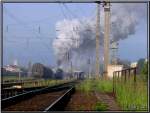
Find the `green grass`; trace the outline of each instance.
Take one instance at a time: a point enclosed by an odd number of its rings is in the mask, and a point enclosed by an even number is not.
[[[133,110],[138,111],[143,110],[143,111],[148,109],[147,102],[148,97],[147,92],[147,84],[143,81],[142,81],[139,79],[138,78],[136,84],[134,84],[133,79],[133,78],[126,80],[126,83],[122,82],[118,82],[117,84],[116,91],[117,102],[119,103],[123,110]]]
[[[116,100],[119,104],[121,106],[122,110],[137,111],[144,111],[148,110],[147,102],[148,98],[147,91],[147,82],[143,81],[140,77],[139,75],[136,80],[137,80],[135,85],[134,82],[134,78],[127,79],[126,84],[124,81],[120,81],[122,80],[116,82]],[[101,92],[113,92],[113,80],[109,79],[109,80],[98,79],[100,80],[86,80],[81,83],[81,84],[76,86],[76,89],[81,91],[87,94],[92,91],[95,90]]]
[[[68,81],[64,80],[53,80],[50,79],[46,80],[39,80],[37,84],[34,84],[34,82],[32,83],[26,83],[22,86],[24,87],[28,88],[26,87],[32,87],[45,86],[51,86],[59,84],[66,82]]]
[[[82,92],[87,94],[92,91],[94,90],[94,86],[93,88],[94,84],[93,80],[84,80],[81,84],[77,85],[76,84],[76,89],[81,91]]]
[[[34,81],[29,83],[24,83],[22,87],[26,88],[31,87],[47,86],[51,86],[62,83],[69,81],[70,80],[61,80],[47,79],[46,80],[42,79],[38,79],[35,81],[38,81],[36,85]],[[8,81],[12,82],[18,80],[19,80],[18,76],[3,76],[3,81]],[[20,81],[21,80],[31,80],[34,78],[30,77],[21,77]]]
[[[96,91],[105,92],[112,92],[113,90],[113,84],[112,80],[107,80],[102,79],[95,81],[95,87]]]
[[[93,108],[95,111],[104,111],[108,110],[108,106],[106,104],[99,102],[97,102]]]
[[[77,89],[83,92],[87,92],[88,94],[88,92],[96,90],[96,91],[107,92],[112,92],[113,86],[112,88],[113,84],[112,80],[107,80],[107,81],[102,79],[96,80],[92,80],[88,79],[84,81],[80,84],[76,86],[76,90]]]
[[[18,80],[19,80],[19,79],[18,75],[14,76],[3,76],[1,79],[4,81],[11,81],[14,80],[12,81]],[[21,77],[20,80],[30,80],[34,78],[31,77]]]

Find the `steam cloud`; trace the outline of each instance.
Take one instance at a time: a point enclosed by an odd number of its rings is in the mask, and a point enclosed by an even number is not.
[[[56,55],[56,57],[60,62],[59,64],[61,68],[66,69],[70,68],[71,63],[70,61],[72,61],[72,65],[73,69],[77,70],[81,70],[87,72],[94,72],[95,66],[95,23],[96,21],[92,19],[88,18],[80,20],[78,19],[67,20],[65,19],[61,21],[60,21],[56,24],[57,36],[58,39],[55,39],[53,43],[54,51]],[[111,23],[111,27],[110,32],[111,30],[110,39],[110,43],[112,43],[112,41],[118,41],[123,40],[127,38],[131,35],[135,34],[137,25],[140,21],[140,19],[144,17],[145,19],[146,11],[145,4],[132,4],[134,3],[126,4],[121,4],[117,3],[119,4],[112,4],[111,9],[111,20],[110,18]],[[103,64],[103,48],[104,28],[104,12],[102,8],[101,12],[100,25],[100,64]],[[69,53],[69,62],[67,59],[68,55],[67,53]],[[138,14],[140,10],[141,14]],[[102,66],[101,69],[102,71]]]

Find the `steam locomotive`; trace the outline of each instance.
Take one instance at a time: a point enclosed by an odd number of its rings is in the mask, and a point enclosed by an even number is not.
[[[32,70],[32,76],[36,78],[42,78],[46,79],[50,78],[54,78],[54,74],[52,70],[53,69],[51,69],[48,67],[44,66],[44,65],[39,63],[35,63],[34,65],[33,63]]]
[[[32,75],[34,78],[38,78],[51,79],[63,79],[64,73],[62,69],[58,69],[55,71],[54,72],[51,68],[44,66],[44,65],[39,63],[35,63],[34,65],[33,63],[32,70]]]
[[[51,68],[47,67],[40,63],[35,63],[34,65],[33,63],[32,70],[32,76],[35,78],[51,79],[62,79],[66,78],[70,79],[68,78],[84,79],[85,77],[85,73],[81,71],[75,71],[71,74],[72,73],[67,73],[63,71],[64,70],[57,68],[59,69],[53,70]]]

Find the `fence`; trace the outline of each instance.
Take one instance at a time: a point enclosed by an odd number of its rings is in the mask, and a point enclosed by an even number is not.
[[[135,85],[137,77],[136,74],[137,76],[137,68],[136,67],[134,68],[130,68],[118,71],[113,72],[113,92],[115,95],[116,91],[116,86],[117,82],[122,82],[126,83],[128,79],[129,80],[132,76],[133,77],[134,85],[135,86],[137,85]]]

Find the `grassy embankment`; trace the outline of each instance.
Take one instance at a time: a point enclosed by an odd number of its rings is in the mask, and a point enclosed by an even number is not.
[[[21,77],[20,80],[18,76],[3,76],[1,79],[4,81],[9,81],[22,80],[30,80],[34,78],[31,77]]]
[[[148,109],[147,100],[148,100],[147,89],[147,83],[144,81],[140,79],[142,78],[138,77],[137,78],[136,83],[134,83],[133,78],[128,79],[126,82],[127,83],[121,82],[117,82],[116,87],[116,92],[117,102],[119,103],[123,110],[131,110],[142,111],[140,110],[144,111]]]
[[[105,91],[106,91],[110,90],[108,89],[109,87],[106,88],[103,84],[97,84],[97,81],[95,80],[86,80],[80,84],[76,86],[76,90],[78,90],[87,95],[86,96],[85,98],[88,98],[90,96],[90,92],[91,93],[95,90],[100,90],[101,89]],[[92,108],[92,110],[101,111],[106,111],[108,109],[107,105],[101,102],[98,102],[94,104]],[[108,84],[106,83],[108,86],[109,82],[108,81]]]
[[[51,86],[63,83],[69,81],[67,80],[61,80],[47,79],[43,80],[45,79],[39,79],[35,80],[32,82],[28,83],[24,83],[22,87],[26,88],[29,87],[34,87],[47,86]],[[21,77],[21,79],[18,78],[18,76],[4,76],[3,79],[3,81],[8,81],[12,82],[10,81],[23,80],[29,80],[29,81],[33,79],[35,78],[33,78],[29,77],[31,78],[27,77]],[[34,81],[37,81],[36,84]]]
[[[144,111],[148,109],[147,102],[148,97],[147,92],[147,83],[144,81],[139,77],[138,76],[136,84],[135,83],[134,85],[133,78],[128,79],[126,82],[127,83],[117,81],[116,84],[116,100],[119,104],[121,106],[122,110],[132,110],[139,111],[143,110]],[[77,90],[79,90],[83,92],[84,93],[88,94],[90,92],[94,90],[102,92],[112,92],[113,90],[113,80],[105,80],[102,79],[98,80],[85,80],[84,82],[77,86]]]
[[[47,86],[52,86],[66,82],[68,81],[64,80],[56,80],[49,79],[45,80],[39,80],[35,85],[33,81],[33,83],[26,83],[22,86],[25,87],[34,87]]]

